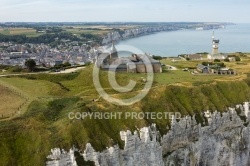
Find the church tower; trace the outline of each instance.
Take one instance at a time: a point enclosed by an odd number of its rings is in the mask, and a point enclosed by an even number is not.
[[[114,59],[118,58],[118,54],[113,41],[112,40],[112,44],[110,52],[110,59]]]
[[[218,49],[219,47],[219,40],[215,39],[214,33],[213,31],[212,40],[212,55],[215,55],[219,53]]]

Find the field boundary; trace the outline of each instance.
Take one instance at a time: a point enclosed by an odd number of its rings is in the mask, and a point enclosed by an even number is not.
[[[0,114],[0,121],[3,120],[12,118],[19,115],[24,112],[26,107],[30,104],[33,99],[30,95],[13,86],[8,84],[1,80],[0,81],[0,86],[2,86],[2,87],[7,89],[11,91],[17,95],[23,98],[24,100],[24,102],[23,103],[19,105],[17,109],[13,110],[13,113],[4,114]]]

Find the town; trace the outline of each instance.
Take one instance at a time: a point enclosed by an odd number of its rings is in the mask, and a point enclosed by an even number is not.
[[[67,65],[76,66],[94,63],[95,59],[109,47],[113,42],[117,43],[121,40],[163,31],[174,31],[184,29],[194,29],[200,27],[216,29],[228,24],[225,23],[209,25],[200,23],[173,23],[154,25],[149,24],[143,25],[131,25],[129,24],[125,25],[121,24],[115,25],[106,25],[106,27],[102,29],[99,24],[92,27],[100,27],[98,28],[81,28],[67,25],[67,28],[57,27],[50,27],[44,25],[16,24],[7,23],[3,24],[0,24],[0,65],[18,66],[25,69],[25,63],[29,58],[35,61],[37,66],[49,68],[67,63]],[[36,30],[33,35],[39,35],[36,37],[22,37],[22,32],[31,31],[30,27],[34,26]],[[15,28],[19,29],[21,26],[21,34],[11,35],[12,33],[16,33]],[[95,35],[96,31],[99,32],[105,31],[107,33],[100,35]],[[93,31],[92,34],[86,34],[89,30]],[[82,33],[81,32],[82,29],[87,30]],[[9,33],[9,35],[5,35],[4,33]]]

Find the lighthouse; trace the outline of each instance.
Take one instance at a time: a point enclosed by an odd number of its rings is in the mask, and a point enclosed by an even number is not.
[[[219,45],[219,40],[217,39],[215,39],[214,33],[213,31],[212,40],[212,55],[215,55],[219,53],[218,51]]]

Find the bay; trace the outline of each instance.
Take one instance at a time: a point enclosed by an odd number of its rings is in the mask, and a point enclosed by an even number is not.
[[[170,56],[176,56],[180,54],[189,54],[201,52],[211,52],[212,48],[212,36],[213,30],[215,33],[215,38],[220,40],[219,51],[224,53],[241,52],[250,52],[250,24],[239,24],[235,25],[228,25],[225,29],[207,30],[182,30],[166,32],[162,32],[149,35],[142,36],[130,39],[122,40],[115,46],[119,49],[121,46],[126,45],[132,46],[146,53],[153,55],[157,55],[169,57]]]

